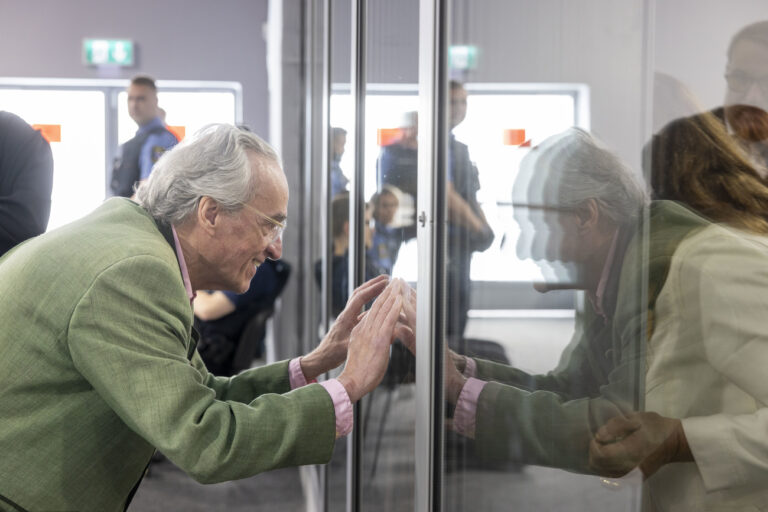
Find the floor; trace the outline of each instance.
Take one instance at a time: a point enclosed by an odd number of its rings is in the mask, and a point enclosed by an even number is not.
[[[259,511],[282,512],[294,512],[306,509],[298,468],[287,468],[261,474],[247,479],[217,484],[203,485],[196,482],[170,462],[166,460],[159,463],[153,463],[148,476],[144,479],[129,508],[129,512],[250,512]]]

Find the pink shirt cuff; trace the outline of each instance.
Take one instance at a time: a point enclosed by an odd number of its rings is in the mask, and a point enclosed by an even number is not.
[[[336,438],[345,436],[351,432],[353,424],[353,410],[351,402],[344,386],[336,379],[332,379],[320,383],[331,396],[334,406],[336,422]],[[294,358],[289,363],[289,379],[292,390],[307,385],[306,378],[301,368],[300,362],[300,358]]]
[[[300,357],[292,359],[289,363],[289,377],[290,385],[292,390],[303,386],[307,385],[306,378],[301,368],[300,361]]]
[[[353,424],[353,411],[352,404],[344,387],[337,379],[331,379],[320,383],[329,393],[333,401],[335,411],[336,425],[336,439],[345,436],[351,432]]]
[[[469,378],[476,377],[477,373],[477,365],[476,361],[472,358],[465,356],[465,368],[463,373],[464,377]]]
[[[474,438],[476,425],[476,413],[478,400],[479,396],[487,382],[470,377],[461,390],[454,413],[453,426],[456,432],[470,438]]]

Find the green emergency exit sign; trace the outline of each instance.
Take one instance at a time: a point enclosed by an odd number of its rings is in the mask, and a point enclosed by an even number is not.
[[[478,54],[477,47],[472,45],[454,45],[449,47],[449,66],[454,69],[465,70],[475,69],[477,65],[477,56]]]
[[[125,67],[134,65],[134,45],[132,41],[128,40],[98,39],[85,39],[83,42],[83,59],[85,64],[97,66],[102,65],[109,65]]]

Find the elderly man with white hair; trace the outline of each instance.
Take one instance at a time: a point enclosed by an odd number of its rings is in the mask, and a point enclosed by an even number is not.
[[[201,483],[237,479],[278,467],[328,462],[336,439],[351,430],[351,405],[376,386],[387,367],[390,342],[399,330],[403,283],[381,277],[359,286],[323,342],[307,356],[249,370],[229,379],[210,375],[195,349],[192,302],[196,290],[223,289],[244,292],[260,263],[281,256],[289,190],[276,153],[256,135],[229,125],[213,125],[164,155],[137,194],[138,203],[122,198],[111,198],[87,217],[21,245],[0,260],[0,314],[4,328],[0,335],[0,508],[24,510],[125,510],[156,447]],[[317,384],[306,384],[345,361],[340,377]],[[360,308],[378,296],[371,310],[359,320]]]

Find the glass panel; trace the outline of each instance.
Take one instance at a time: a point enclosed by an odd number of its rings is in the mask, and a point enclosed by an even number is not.
[[[405,243],[415,243],[418,123],[415,111],[418,107],[418,2],[367,2],[367,75],[365,108],[364,193],[367,204],[366,278],[370,278],[383,273],[404,277],[396,268],[399,262],[408,259],[408,266],[416,268],[416,251],[407,255],[401,252]],[[414,474],[415,396],[413,356],[398,339],[392,344],[390,365],[379,387],[360,402],[363,418],[362,427],[361,494],[362,509],[368,511],[392,511],[413,510],[415,497]]]
[[[495,236],[488,248],[476,244],[473,235],[458,238],[449,217],[448,289],[449,347],[444,386],[447,403],[442,495],[443,510],[758,510],[766,500],[763,372],[768,356],[763,317],[768,298],[762,270],[767,252],[768,162],[768,22],[764,11],[747,1],[721,6],[716,3],[635,1],[543,2],[452,0],[449,36],[451,76],[464,86],[452,85],[451,119],[456,126],[449,138],[449,180],[459,190],[478,174],[476,188],[460,195],[469,202],[477,200]],[[533,93],[517,104],[483,91],[506,82]],[[568,297],[568,308],[535,298],[558,292]],[[681,22],[693,13],[698,21],[692,26]],[[470,312],[465,331],[460,327],[467,306]]]
[[[105,180],[105,131],[104,127],[105,111],[104,93],[100,91],[5,89],[0,88],[0,105],[6,105],[15,113],[31,124],[58,125],[60,129],[60,140],[51,142],[54,166],[51,212],[48,226],[50,230],[77,219],[90,212],[104,200]]]
[[[342,311],[348,297],[349,276],[348,243],[349,209],[349,184],[354,172],[353,142],[355,137],[354,112],[347,94],[347,101],[340,104],[337,97],[332,95],[329,100],[329,135],[331,148],[330,206],[327,212],[331,236],[328,241],[330,254],[328,282],[330,287],[331,316],[335,317]],[[335,87],[342,87],[350,91],[350,41],[351,13],[349,0],[331,0],[331,38],[330,42],[331,80]],[[328,511],[347,509],[347,487],[350,476],[347,470],[348,444],[346,438],[336,442],[331,460],[326,467],[326,502]],[[319,272],[316,279],[320,282]],[[337,376],[340,370],[332,375]]]
[[[642,78],[647,56],[642,45],[647,32],[643,1],[635,1],[595,14],[604,2],[594,1],[581,10],[562,2],[495,1],[481,3],[453,0],[449,17],[450,94],[446,202],[448,206],[446,288],[446,411],[442,501],[444,510],[633,510],[639,504],[641,480],[637,472],[622,480],[591,475],[589,447],[597,428],[619,413],[639,410],[640,383],[637,370],[645,339],[638,335],[646,316],[625,318],[637,331],[623,332],[613,316],[627,313],[617,306],[618,273],[640,216],[643,199],[639,168],[621,167],[619,160],[639,163],[644,116],[635,106],[643,102]],[[647,284],[638,280],[622,299],[624,306],[639,303]],[[585,229],[583,222],[591,213],[600,216],[600,230]],[[602,179],[591,179],[593,169],[612,166]],[[592,129],[607,139],[598,147],[589,133]],[[604,181],[619,182],[607,199]],[[620,37],[610,26],[626,26]]]

